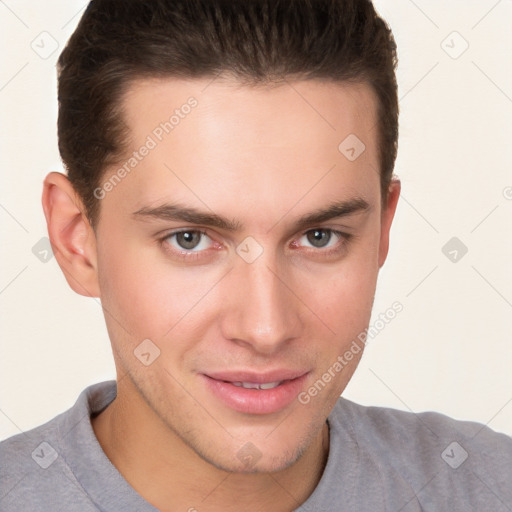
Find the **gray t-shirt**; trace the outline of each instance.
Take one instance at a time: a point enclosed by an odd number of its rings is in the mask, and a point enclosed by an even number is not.
[[[362,406],[340,397],[328,419],[330,430],[330,450],[326,467],[318,486],[306,502],[296,510],[302,512],[355,511],[374,512],[465,511],[512,512],[512,438],[494,431],[479,423],[456,421],[438,413],[428,412],[416,414],[387,408]],[[77,512],[154,512],[158,510],[137,493],[110,462],[95,437],[90,420],[91,414],[103,410],[116,396],[115,380],[89,386],[83,391],[73,407],[45,424],[27,432],[12,437],[0,443],[0,510],[4,512]],[[194,507],[200,512],[208,508],[198,503]]]

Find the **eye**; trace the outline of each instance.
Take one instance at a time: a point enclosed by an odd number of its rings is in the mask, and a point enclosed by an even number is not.
[[[211,240],[206,233],[206,232],[198,230],[184,230],[172,233],[166,236],[164,240],[166,242],[178,251],[187,251],[198,252],[210,248],[211,244]]]
[[[336,246],[340,239],[347,238],[347,236],[340,232],[332,229],[322,228],[317,228],[308,231],[299,239],[300,245],[311,244],[312,247],[319,249],[332,248],[330,247]]]

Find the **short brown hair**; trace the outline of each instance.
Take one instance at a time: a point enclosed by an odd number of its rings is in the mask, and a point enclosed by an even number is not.
[[[398,134],[398,104],[395,72],[397,60],[395,42],[390,29],[377,14],[370,0],[92,0],[58,60],[59,115],[58,120],[59,150],[70,180],[83,201],[90,220],[94,226],[99,214],[99,204],[93,192],[99,184],[106,168],[116,162],[124,148],[128,128],[123,123],[119,105],[123,94],[134,79],[145,77],[211,78],[223,73],[235,76],[240,82],[255,84],[279,81],[288,77],[346,82],[368,83],[377,95],[381,186],[384,204],[396,157]]]

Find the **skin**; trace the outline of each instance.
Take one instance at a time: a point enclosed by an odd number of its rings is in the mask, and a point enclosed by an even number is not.
[[[199,104],[101,201],[99,222],[91,228],[80,200],[65,176],[54,172],[45,179],[43,204],[56,257],[71,287],[79,294],[101,298],[117,371],[118,393],[114,402],[91,421],[97,437],[107,456],[138,493],[160,510],[216,510],[278,511],[295,509],[311,495],[321,476],[328,454],[329,439],[326,419],[357,367],[362,351],[305,405],[296,400],[281,410],[267,414],[248,414],[235,411],[211,393],[201,375],[212,371],[237,370],[261,372],[278,368],[304,371],[303,391],[318,380],[369,324],[378,273],[387,256],[390,229],[400,192],[399,180],[392,180],[386,207],[381,204],[375,97],[369,86],[308,81],[249,87],[227,80],[198,80],[167,79],[135,81],[121,103],[130,135],[126,158],[143,144],[155,128],[193,95]],[[173,202],[238,221],[238,231],[133,213]],[[293,225],[301,217],[337,201],[364,200],[369,208],[298,229]],[[208,233],[186,256],[172,231],[185,228]],[[367,147],[355,161],[349,161],[337,148],[353,132]],[[146,367],[133,352],[147,338],[161,351],[159,357]],[[235,250],[250,235],[264,252],[249,264]],[[316,229],[341,231],[351,238],[332,234],[326,247],[317,246],[310,233]],[[260,455],[249,466],[236,455],[250,441]],[[105,171],[106,180],[125,162]]]

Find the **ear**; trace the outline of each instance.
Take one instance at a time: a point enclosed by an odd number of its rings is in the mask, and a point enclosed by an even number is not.
[[[389,246],[390,229],[395,213],[401,189],[401,184],[399,178],[393,178],[388,189],[387,204],[383,209],[381,215],[381,230],[379,250],[379,268],[382,267],[387,257]]]
[[[77,293],[85,296],[100,297],[97,270],[96,238],[93,230],[87,218],[83,204],[67,177],[62,173],[52,172],[45,178],[42,198],[42,202],[50,240],[56,259],[70,287]]]

